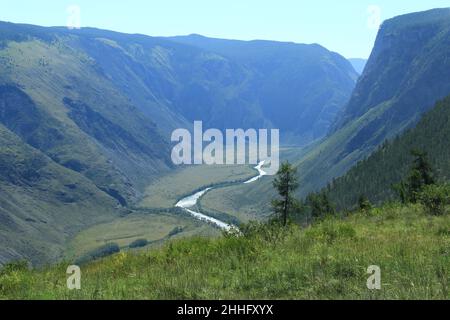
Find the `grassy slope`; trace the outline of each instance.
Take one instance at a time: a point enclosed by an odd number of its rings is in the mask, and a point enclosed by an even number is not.
[[[93,224],[112,220],[118,216],[119,210],[114,209],[116,202],[104,193],[98,190],[94,184],[83,176],[57,164],[38,150],[27,145],[14,134],[0,124],[0,265],[6,261],[27,258],[36,265],[44,261],[54,261],[61,257],[64,244],[69,238],[82,229]]]
[[[43,125],[34,133],[41,138],[34,144],[55,161],[71,169],[70,163],[79,163],[82,169],[76,169],[99,186],[118,190],[127,200],[133,199],[137,190],[151,178],[167,169],[167,165],[159,158],[168,158],[169,147],[159,142],[163,139],[153,130],[151,119],[145,118],[137,108],[129,103],[123,93],[115,88],[111,81],[104,76],[96,67],[96,63],[82,51],[66,39],[62,39],[50,44],[36,40],[21,42],[10,42],[0,53],[0,59],[7,59],[8,63],[0,64],[1,82],[16,84],[26,93],[40,111],[47,123],[48,132],[41,132]],[[47,145],[43,142],[51,136],[50,130],[55,130],[61,136],[60,141]],[[97,116],[83,114],[81,105],[87,106]],[[70,109],[65,98],[78,104]],[[149,154],[149,148],[155,153],[161,149],[162,155]],[[82,124],[83,117],[88,117],[86,126]],[[27,136],[20,135],[28,143]]]
[[[450,299],[449,283],[450,279],[450,216],[434,217],[426,216],[419,206],[401,207],[392,205],[364,214],[360,213],[342,220],[335,218],[323,222],[305,230],[301,230],[294,226],[283,233],[256,233],[252,236],[239,238],[225,237],[215,239],[197,238],[172,242],[162,248],[139,254],[125,252],[82,267],[82,290],[69,292],[66,288],[66,265],[62,264],[38,271],[19,270],[0,273],[0,298],[41,299],[171,299],[192,298],[196,299],[283,298],[330,299],[354,298],[359,299]],[[381,267],[382,290],[378,291],[369,291],[366,286],[367,277],[366,270],[369,265],[377,265]]]

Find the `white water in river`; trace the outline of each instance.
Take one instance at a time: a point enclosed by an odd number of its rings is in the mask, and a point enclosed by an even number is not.
[[[257,181],[264,176],[268,175],[267,174],[262,168],[265,163],[265,161],[261,161],[255,168],[257,170],[258,170],[259,175],[243,183],[246,184],[252,183]]]
[[[234,229],[238,229],[234,226],[226,223],[214,218],[192,210],[190,209],[197,205],[199,199],[203,196],[208,192],[214,188],[208,188],[182,199],[174,206],[183,209],[195,218],[199,220],[214,224],[221,229],[228,231]],[[259,175],[243,183],[247,184],[255,182],[267,174],[262,168],[266,161],[262,161],[254,168],[258,171]]]

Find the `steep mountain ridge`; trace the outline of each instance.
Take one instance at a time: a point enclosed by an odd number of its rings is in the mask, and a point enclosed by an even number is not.
[[[41,118],[34,119],[29,117],[30,125],[34,125],[36,132],[17,132],[27,142],[27,134],[34,138],[33,146],[38,148],[56,162],[85,175],[103,189],[116,189],[125,198],[131,200],[137,197],[140,189],[145,185],[145,180],[153,176],[161,169],[170,167],[169,145],[159,133],[150,119],[146,117],[119,92],[98,71],[94,62],[65,45],[64,40],[56,40],[52,45],[35,39],[25,42],[10,42],[0,54],[4,62],[0,66],[2,70],[1,77],[4,109],[10,112],[19,112],[25,104],[38,111]],[[71,110],[67,101],[81,101],[103,117],[103,123],[114,124],[130,134],[126,137],[138,140],[147,145],[147,149],[161,149],[161,153],[150,156],[142,152],[131,154],[128,150],[120,152],[110,144],[105,146],[104,141],[98,141],[98,137],[91,135],[76,124],[73,118],[76,111]],[[13,120],[3,117],[3,123],[8,127],[14,126]],[[53,143],[47,144],[50,139]]]
[[[447,55],[449,50],[448,45],[448,40],[450,36],[450,9],[437,9],[430,11],[405,15],[385,21],[381,27],[365,71],[358,82],[350,101],[342,111],[341,115],[336,124],[335,128],[340,129],[351,121],[363,116],[367,112],[373,109],[379,109],[383,103],[395,104],[392,116],[401,123],[405,119],[414,121],[425,110],[431,107],[433,103],[445,96],[448,89],[448,74],[444,70],[448,63]],[[415,89],[421,87],[421,92]],[[428,81],[440,79],[442,81]],[[399,113],[406,113],[402,117]]]
[[[16,135],[0,124],[0,260],[0,265],[10,260],[28,259],[34,264],[40,264],[45,261],[49,262],[61,258],[64,243],[72,236],[87,226],[116,217],[120,210],[116,209],[117,201],[99,190],[92,182],[83,176],[56,163],[41,152],[25,143]]]
[[[352,91],[356,80],[358,76],[349,62],[341,56],[328,50],[317,44],[312,45],[258,40],[252,41],[242,41],[207,38],[199,35],[191,35],[169,38],[175,41],[211,51],[239,62],[254,71],[255,85],[251,87],[251,94],[256,95],[260,104],[261,114],[271,122],[275,128],[279,128],[283,136],[290,137],[298,137],[300,144],[306,144],[324,136],[327,132],[336,115],[349,98],[348,92]]]

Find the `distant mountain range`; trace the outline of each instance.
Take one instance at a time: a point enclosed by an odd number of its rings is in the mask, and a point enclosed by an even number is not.
[[[239,98],[251,102],[250,109],[263,117],[262,123],[266,123],[270,127],[279,128],[284,142],[304,145],[326,135],[337,114],[348,100],[358,76],[348,61],[338,54],[329,51],[317,44],[310,45],[267,41],[241,41],[206,38],[198,35],[190,36],[169,38],[175,41],[218,54],[239,64],[251,72],[249,78],[244,81],[248,84],[243,92],[239,93]],[[217,114],[217,110],[213,110],[213,119],[207,122],[216,127],[220,128],[223,121],[217,119],[228,119],[226,114]],[[242,102],[232,102],[236,106],[242,106]],[[201,113],[206,111],[203,106]],[[235,123],[229,123],[235,127]]]
[[[157,177],[173,169],[170,157],[170,133],[177,128],[190,128],[194,120],[203,120],[205,127],[223,128],[280,128],[284,143],[304,145],[322,137],[329,131],[334,119],[349,99],[358,76],[347,59],[320,46],[262,41],[247,42],[210,39],[199,36],[163,38],[124,34],[96,29],[69,30],[65,28],[50,28],[1,22],[0,27],[0,152],[0,263],[25,256],[35,263],[55,260],[60,256],[65,242],[77,232],[94,223],[114,218],[139,199],[145,187]]]

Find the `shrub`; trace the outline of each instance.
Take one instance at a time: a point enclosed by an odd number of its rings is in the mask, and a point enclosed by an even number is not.
[[[429,213],[433,215],[441,215],[445,214],[446,206],[450,204],[450,185],[430,185],[425,187],[419,195],[419,199],[420,203],[424,206]]]
[[[9,274],[13,272],[17,272],[29,270],[29,264],[27,261],[23,260],[19,260],[17,261],[13,261],[6,264],[1,268],[0,269],[0,275]]]
[[[184,228],[179,226],[177,227],[176,227],[171,231],[169,232],[168,236],[171,237],[176,235],[182,232],[183,232]]]
[[[149,243],[147,239],[138,239],[134,241],[129,245],[129,248],[139,248],[147,246]]]
[[[309,205],[312,217],[317,220],[321,220],[329,216],[334,216],[336,213],[335,205],[331,202],[327,193],[323,192],[321,193],[313,193],[309,195],[306,200],[307,204]]]
[[[26,261],[21,260],[17,261],[13,261],[8,263],[2,267],[0,265],[0,301],[4,295],[15,295],[18,290],[23,286],[24,276],[29,269],[29,263]]]
[[[231,237],[242,236],[249,240],[253,240],[258,239],[263,241],[267,244],[275,245],[283,241],[296,229],[294,224],[288,220],[287,226],[284,226],[279,219],[274,218],[266,222],[257,222],[253,221],[246,224],[242,224],[238,233],[233,234],[232,232],[230,235]]]
[[[77,259],[75,263],[78,264],[82,264],[105,257],[109,256],[116,253],[120,252],[120,248],[118,244],[114,243],[109,243],[90,252]]]

